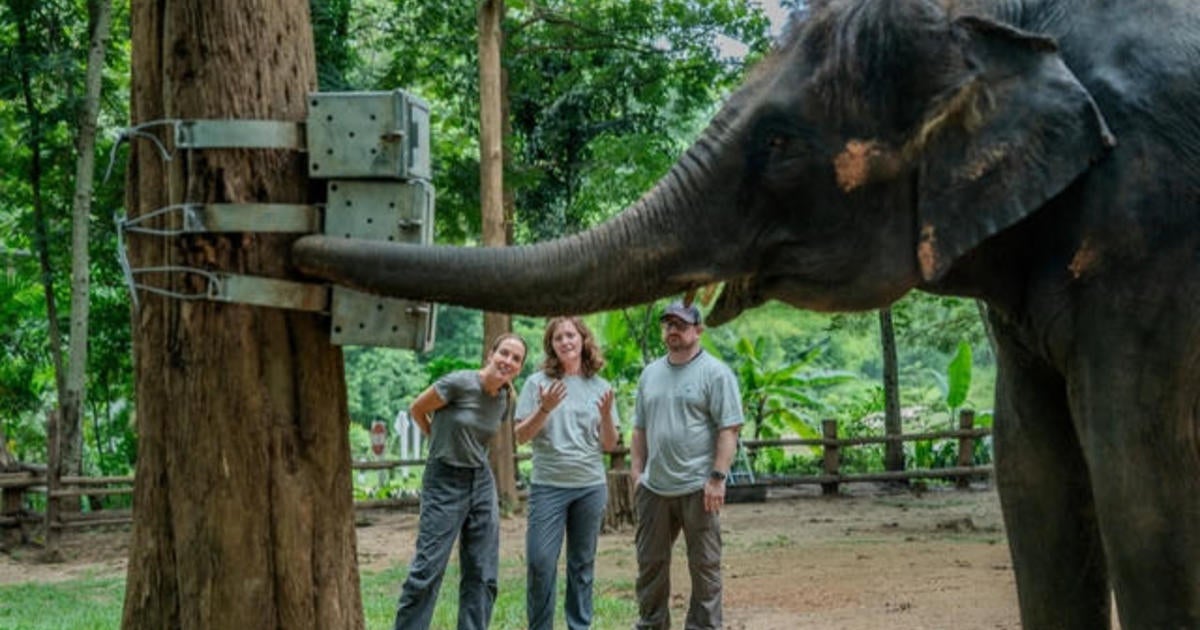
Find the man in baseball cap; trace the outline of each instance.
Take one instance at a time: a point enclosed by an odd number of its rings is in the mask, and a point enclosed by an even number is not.
[[[635,590],[640,611],[636,628],[670,628],[670,574],[672,546],[680,531],[684,531],[692,593],[685,625],[690,628],[722,628],[722,602],[721,549],[719,512],[725,501],[727,479],[743,419],[738,381],[732,370],[719,359],[704,351],[700,344],[703,328],[699,308],[677,301],[666,307],[660,318],[663,340],[669,353],[650,363],[643,371],[638,385],[631,451],[631,474],[635,487],[637,577]]]

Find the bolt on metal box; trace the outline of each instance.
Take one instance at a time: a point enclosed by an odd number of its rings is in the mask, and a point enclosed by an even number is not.
[[[384,92],[311,93],[308,98],[308,112],[306,126],[310,178],[340,178],[431,179],[429,107],[423,100],[402,90]]]

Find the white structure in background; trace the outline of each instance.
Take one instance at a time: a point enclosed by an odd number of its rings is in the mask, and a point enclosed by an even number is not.
[[[425,438],[416,424],[410,420],[409,415],[405,410],[401,410],[396,416],[393,424],[393,428],[398,439],[398,445],[399,457],[403,460],[423,459],[425,447]]]

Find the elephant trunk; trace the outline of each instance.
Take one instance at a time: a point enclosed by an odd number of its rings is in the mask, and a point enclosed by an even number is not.
[[[724,243],[736,242],[730,227],[712,217],[735,215],[731,212],[706,212],[699,200],[706,199],[703,183],[711,178],[711,170],[696,159],[703,143],[697,143],[654,189],[626,211],[603,224],[582,233],[534,245],[507,247],[464,247],[409,245],[315,235],[301,238],[293,245],[293,262],[301,271],[347,287],[387,296],[459,305],[483,310],[531,315],[552,315],[586,313],[634,305],[715,282],[735,273],[736,260],[726,259]]]

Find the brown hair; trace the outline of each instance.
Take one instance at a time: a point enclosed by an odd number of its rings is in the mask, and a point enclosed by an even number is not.
[[[553,348],[553,337],[556,330],[561,324],[570,323],[576,328],[581,338],[581,371],[585,377],[594,376],[605,364],[603,353],[597,345],[593,334],[579,316],[560,316],[552,318],[547,322],[543,338],[543,349],[545,357],[541,368],[549,377],[557,379],[563,377],[563,367],[556,355]]]

